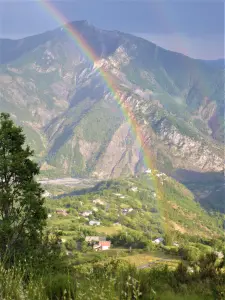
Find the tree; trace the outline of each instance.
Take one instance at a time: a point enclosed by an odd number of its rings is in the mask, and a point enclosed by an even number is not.
[[[43,235],[43,229],[46,223],[47,213],[43,205],[45,200],[42,196],[43,191],[39,183],[36,183],[35,176],[39,174],[39,169],[38,164],[31,160],[33,153],[29,146],[25,146],[25,137],[22,128],[15,125],[11,119],[9,114],[1,113],[0,116],[0,258],[11,259],[17,255],[26,254],[29,250],[34,249],[41,243]]]

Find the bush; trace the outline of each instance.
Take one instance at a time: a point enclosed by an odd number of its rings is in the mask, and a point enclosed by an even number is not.
[[[191,262],[196,261],[200,258],[201,254],[201,251],[196,247],[192,246],[189,246],[185,247],[181,247],[178,252],[183,259],[188,261]]]

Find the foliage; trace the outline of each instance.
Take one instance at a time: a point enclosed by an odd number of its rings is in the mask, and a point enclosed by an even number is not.
[[[9,280],[3,290],[6,290],[7,286],[11,286],[11,290],[7,293],[15,297],[5,299],[41,299],[61,300],[98,299],[107,299],[112,300],[116,299],[127,300],[140,299],[138,300],[175,299],[197,299],[201,300],[210,299],[216,299],[220,300],[224,299],[224,291],[225,277],[223,272],[221,272],[221,266],[215,268],[212,262],[210,272],[205,272],[205,267],[209,261],[209,257],[203,257],[199,264],[199,269],[190,273],[187,266],[180,264],[176,270],[170,270],[165,267],[139,270],[125,261],[115,259],[97,263],[81,265],[62,273],[56,271],[54,274],[44,274],[40,277],[31,276],[29,280],[25,280],[22,286],[18,285],[25,279],[17,275],[21,275],[19,268],[5,272],[2,268],[0,274],[7,274]],[[4,276],[0,276],[0,286],[5,280]],[[22,298],[24,293],[32,296]],[[37,291],[38,282],[40,285]],[[32,298],[35,294],[37,298]]]
[[[29,280],[27,280],[27,275],[21,268],[17,266],[17,268],[5,269],[0,263],[0,299],[9,300],[29,300],[33,299],[38,300],[47,300],[46,294],[44,290],[44,287],[41,281],[36,278],[30,273],[29,276]]]
[[[25,137],[22,132],[22,128],[16,126],[7,114],[2,113],[0,116],[0,253],[1,257],[7,260],[11,260],[14,256],[27,254],[31,249],[35,249],[40,244],[41,244],[43,229],[47,215],[44,206],[44,200],[42,196],[43,191],[40,185],[35,180],[35,176],[39,174],[39,169],[37,164],[30,159],[33,153],[28,146],[24,147]]]

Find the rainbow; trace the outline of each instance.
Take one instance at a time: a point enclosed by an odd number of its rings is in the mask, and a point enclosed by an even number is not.
[[[115,83],[111,77],[102,67],[98,67],[98,71],[105,83],[111,93],[121,109],[124,116],[131,128],[133,133],[137,140],[140,146],[140,149],[143,155],[145,165],[148,169],[155,170],[154,164],[155,165],[153,157],[149,148],[146,144],[144,136],[142,132],[141,127],[138,123],[134,115],[130,106],[122,101],[120,94],[116,87]],[[92,63],[94,64],[100,59],[78,31],[72,26],[61,12],[50,2],[45,0],[41,0],[39,3],[47,10],[64,29],[88,59]],[[157,199],[162,199],[163,192],[162,190],[162,186],[158,178],[159,177],[154,176],[154,172],[152,172],[151,175],[154,185]]]

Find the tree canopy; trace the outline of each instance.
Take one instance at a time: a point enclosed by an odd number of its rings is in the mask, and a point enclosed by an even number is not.
[[[15,125],[8,113],[1,113],[0,116],[0,258],[6,257],[7,259],[26,252],[30,249],[34,249],[41,242],[43,234],[43,229],[45,225],[47,216],[46,210],[44,207],[44,199],[42,196],[43,191],[39,183],[36,181],[35,176],[39,174],[39,165],[32,160],[33,152],[30,147],[25,145],[25,136],[21,127]]]

